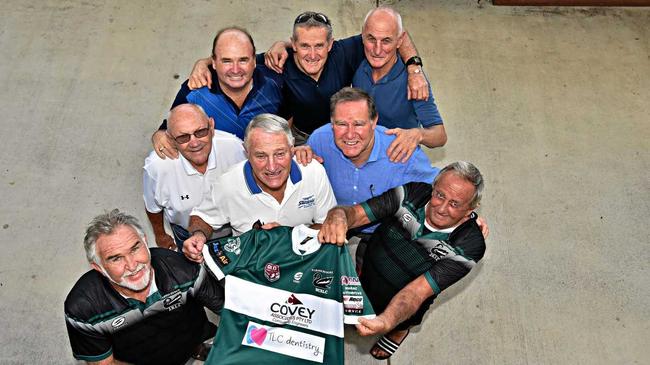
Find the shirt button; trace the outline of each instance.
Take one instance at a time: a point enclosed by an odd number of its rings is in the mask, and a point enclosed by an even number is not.
[[[357,190],[357,186],[353,186],[353,189],[356,190]]]

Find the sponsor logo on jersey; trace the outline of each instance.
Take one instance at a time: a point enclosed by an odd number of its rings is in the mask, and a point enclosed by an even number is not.
[[[301,300],[294,294],[291,294],[283,303],[273,302],[270,306],[272,321],[277,323],[288,324],[303,327],[308,327],[312,322],[313,317],[316,310],[305,306]]]
[[[185,200],[190,198],[188,194],[184,195],[182,195],[180,196],[181,200]]]
[[[290,294],[292,295],[287,299],[286,303],[296,305],[301,305],[303,304],[294,294]]]
[[[285,328],[266,326],[255,322],[249,321],[244,337],[241,343],[243,345],[286,355],[292,357],[311,361],[319,363],[323,363],[325,342],[325,338]]]
[[[235,237],[237,238],[229,238],[224,246],[223,246],[226,251],[233,253],[238,256],[241,252],[240,245],[241,247],[241,242],[239,237]]]
[[[218,249],[217,249],[213,256],[216,260],[215,260],[217,264],[221,267],[223,267],[229,264],[230,262],[229,258],[228,258],[222,250]]]
[[[341,276],[341,284],[344,285],[348,285],[359,286],[361,285],[360,281],[358,277],[345,276]]]
[[[343,305],[345,314],[363,314],[364,303],[363,296],[359,295],[343,295]]]
[[[249,325],[246,334],[246,340],[247,344],[255,343],[260,346],[263,344],[268,332],[266,328],[262,326],[258,327],[254,325]]]
[[[303,274],[302,272],[298,272],[294,274],[293,278],[293,282],[295,283],[299,283],[303,276]]]
[[[309,208],[315,205],[315,200],[314,195],[309,195],[311,196],[301,198],[301,199],[298,203],[298,208],[300,209],[304,209]]]
[[[117,317],[119,318],[115,318],[111,323],[111,325],[113,328],[117,328],[121,326],[125,323],[126,320],[125,317]]]
[[[433,261],[438,261],[451,254],[452,250],[445,242],[441,241],[435,240],[435,245],[432,247],[428,247],[429,256],[431,257]]]
[[[273,282],[277,281],[280,277],[280,266],[272,263],[267,263],[264,268],[264,274],[266,278],[268,281]]]
[[[163,298],[163,307],[169,311],[172,311],[182,306],[182,294],[180,290],[176,290]]]
[[[333,281],[333,276],[326,276],[319,272],[317,272],[313,274],[313,278],[312,282],[314,286],[316,291],[320,293],[327,294],[329,288]]]

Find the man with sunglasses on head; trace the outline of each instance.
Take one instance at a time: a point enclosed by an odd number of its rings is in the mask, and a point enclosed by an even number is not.
[[[173,103],[171,108],[184,103],[192,103],[200,105],[210,117],[216,121],[215,129],[231,133],[242,139],[246,128],[249,121],[258,114],[267,113],[277,114],[281,103],[282,95],[282,78],[261,63],[257,63],[255,57],[255,47],[251,35],[244,29],[237,27],[228,27],[219,31],[213,40],[212,55],[207,59],[212,67],[209,72],[212,78],[218,80],[209,87],[192,90],[188,87],[188,81],[183,83]],[[179,155],[172,142],[168,137],[166,121],[165,120],[151,138],[156,154],[163,159],[167,157],[175,158]]]
[[[222,173],[234,165],[246,159],[244,152],[242,141],[234,135],[214,129],[214,119],[208,117],[200,106],[193,104],[181,104],[171,110],[168,119],[168,128],[165,132],[172,145],[181,155],[176,159],[163,159],[152,151],[145,161],[143,179],[145,209],[153,229],[156,243],[159,247],[182,251],[182,244],[190,235],[187,230],[192,209],[200,204],[204,194]],[[164,231],[164,219],[168,222],[174,235],[173,239]]]
[[[312,132],[319,127],[329,123],[329,101],[331,96],[345,86],[350,86],[354,73],[364,59],[363,45],[361,35],[339,40],[333,40],[331,23],[328,17],[321,13],[308,11],[301,14],[294,20],[293,33],[290,42],[276,42],[265,55],[266,65],[272,69],[283,74],[284,83],[283,92],[283,115],[292,118],[292,127],[297,146],[303,144]],[[410,99],[428,99],[428,84],[421,70],[421,62],[409,65],[409,60],[417,59],[417,52],[409,37],[405,36],[399,51],[402,58],[408,65],[408,87],[405,91]],[[203,59],[196,63],[189,82],[189,87],[199,87],[210,84],[212,79],[208,70],[209,59]]]

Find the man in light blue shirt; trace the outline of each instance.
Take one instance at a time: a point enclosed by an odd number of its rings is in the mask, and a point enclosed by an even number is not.
[[[367,93],[359,89],[347,87],[333,95],[330,104],[332,123],[316,129],[306,143],[321,157],[337,201],[341,205],[354,205],[379,195],[392,188],[411,182],[422,182],[431,183],[439,170],[431,165],[425,154],[417,145],[410,159],[403,163],[390,161],[387,152],[388,147],[397,137],[385,133],[387,128],[377,125],[378,118],[374,101]],[[369,233],[374,229],[365,229],[364,232]]]
[[[366,17],[362,31],[365,59],[357,70],[353,78],[353,86],[364,90],[375,100],[379,117],[378,124],[389,129],[386,134],[397,136],[397,142],[387,151],[392,161],[406,162],[419,144],[432,148],[444,145],[447,139],[442,119],[435,104],[430,87],[428,100],[408,100],[403,90],[407,83],[408,73],[404,62],[396,55],[404,37],[401,16],[394,10],[385,6],[371,10]],[[406,61],[406,65],[414,64],[421,65],[420,57],[414,57]],[[421,68],[416,68],[413,72],[422,72]]]

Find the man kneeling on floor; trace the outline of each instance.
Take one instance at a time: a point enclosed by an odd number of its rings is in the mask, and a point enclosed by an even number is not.
[[[84,243],[87,258],[92,268],[79,279],[66,298],[64,306],[67,329],[74,357],[90,364],[121,364],[125,362],[139,364],[184,364],[189,358],[204,359],[207,353],[202,345],[203,341],[215,335],[216,327],[208,321],[203,306],[217,313],[223,306],[223,288],[203,267],[187,260],[180,253],[165,249],[147,247],[147,240],[137,219],[116,210],[95,217],[87,228]]]
[[[319,241],[341,244],[346,241],[346,230],[374,222],[382,222],[371,237],[365,252],[360,278],[362,286],[378,316],[372,320],[360,319],[357,328],[362,336],[388,333],[380,339],[371,350],[372,356],[378,359],[387,359],[397,350],[408,334],[411,327],[420,324],[425,313],[440,292],[458,281],[468,273],[484,255],[485,243],[474,209],[478,207],[483,190],[483,177],[477,168],[470,163],[461,161],[450,164],[439,172],[432,185],[424,183],[410,183],[390,190],[361,204],[348,207],[338,207],[331,209],[319,233]]]

